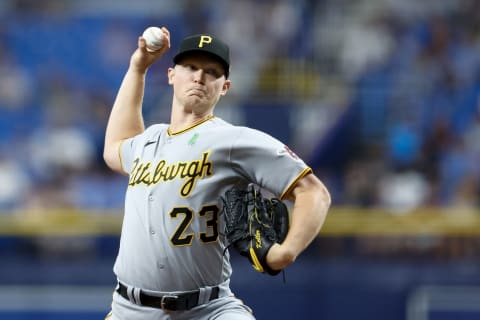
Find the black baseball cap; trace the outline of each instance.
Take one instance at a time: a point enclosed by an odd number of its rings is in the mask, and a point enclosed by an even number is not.
[[[228,78],[230,66],[229,49],[228,45],[227,45],[219,39],[213,36],[206,34],[198,34],[184,38],[181,43],[178,51],[174,57],[172,61],[176,64],[188,53],[198,52],[202,52],[207,53],[211,55],[221,63],[224,69],[225,73],[225,77]]]

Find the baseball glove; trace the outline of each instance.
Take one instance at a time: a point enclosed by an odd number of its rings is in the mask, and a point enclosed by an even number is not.
[[[280,200],[276,198],[267,199],[263,197],[261,193],[254,185],[250,184],[246,190],[241,190],[235,187],[230,188],[221,198],[223,203],[222,215],[225,221],[225,226],[224,230],[226,238],[228,242],[228,247],[232,246],[243,256],[247,257],[250,261],[254,269],[260,272],[265,272],[271,275],[276,275],[282,270],[273,270],[267,265],[266,258],[268,252],[273,244],[283,242],[289,229],[289,221],[288,210],[285,204]]]

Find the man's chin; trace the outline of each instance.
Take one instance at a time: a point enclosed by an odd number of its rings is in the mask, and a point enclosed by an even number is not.
[[[201,110],[208,109],[208,107],[204,100],[199,98],[192,98],[188,100],[188,102],[184,105],[185,110],[190,111],[194,113],[197,111]]]

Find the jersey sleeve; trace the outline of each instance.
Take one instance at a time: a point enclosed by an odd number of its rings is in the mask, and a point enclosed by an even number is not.
[[[136,137],[129,138],[122,141],[119,147],[119,155],[122,168],[125,173],[130,173],[132,164],[133,162],[133,156],[135,148],[138,143],[139,139],[140,141],[140,136],[136,136]]]
[[[155,139],[157,138],[152,136],[158,135],[160,130],[162,129],[162,125],[153,125],[148,128],[142,133],[136,136],[129,138],[122,141],[119,147],[119,155],[122,168],[125,173],[129,174],[131,171],[133,163],[138,152],[145,145],[145,141]]]
[[[276,196],[283,198],[299,179],[311,172],[310,167],[283,143],[267,134],[257,130],[247,128],[243,128],[233,143],[231,151],[231,162],[234,169],[251,182],[269,190]]]

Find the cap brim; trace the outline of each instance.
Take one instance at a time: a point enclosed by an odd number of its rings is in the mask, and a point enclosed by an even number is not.
[[[173,59],[174,64],[178,64],[181,60],[190,55],[199,54],[203,54],[207,56],[209,56],[219,62],[222,66],[224,70],[225,76],[227,79],[229,75],[229,65],[223,58],[216,54],[205,50],[199,50],[193,49],[191,50],[184,51],[182,52],[177,54]]]

